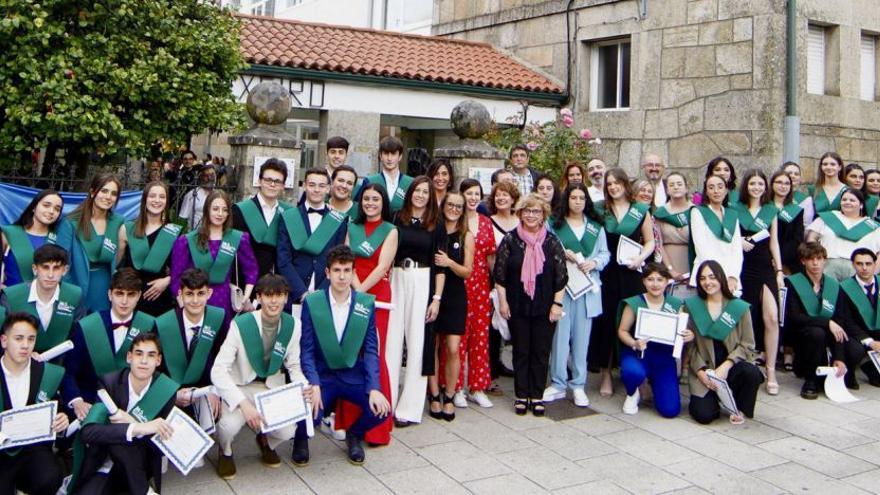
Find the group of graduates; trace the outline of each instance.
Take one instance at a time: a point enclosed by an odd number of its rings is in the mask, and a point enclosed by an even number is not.
[[[299,200],[282,201],[288,170],[282,161],[270,158],[258,168],[258,194],[234,204],[223,190],[206,195],[198,226],[186,232],[169,217],[169,187],[161,181],[146,184],[137,218],[127,222],[114,211],[121,185],[113,175],[96,174],[84,202],[65,218],[62,197],[49,189],[38,194],[12,225],[2,227],[3,270],[0,402],[3,411],[57,399],[56,442],[0,451],[0,492],[55,493],[63,482],[67,493],[148,493],[161,490],[161,455],[149,438],[174,435],[164,419],[174,405],[196,417],[196,407],[209,407],[216,424],[217,474],[226,480],[236,476],[233,441],[245,425],[254,431],[263,465],[279,467],[278,446],[292,439],[292,462],[299,467],[310,462],[308,420],[264,434],[254,395],[288,383],[302,383],[315,420],[346,445],[348,461],[362,464],[365,447],[389,444],[391,430],[421,423],[424,407],[435,420],[454,421],[456,407],[494,407],[490,397],[503,395],[495,379],[504,374],[514,376],[514,412],[543,416],[546,402],[565,398],[570,388],[575,406],[588,407],[587,370],[600,371],[602,395],[613,395],[612,369],[618,366],[627,392],[622,411],[635,415],[641,398],[651,393],[658,413],[669,418],[680,413],[679,374],[688,373],[690,415],[703,424],[721,416],[714,376],[727,381],[740,408],[729,416],[734,424],[752,416],[760,383],[776,395],[776,355],[783,347],[783,368],[804,377],[803,397],[815,398],[821,386],[814,372],[829,359],[850,387],[859,386],[855,371],[860,365],[872,385],[880,386],[880,377],[864,351],[880,349],[876,264],[880,235],[873,218],[880,202],[880,178],[866,197],[869,173],[854,185],[837,154],[823,156],[815,189],[800,194],[800,167],[790,163],[767,179],[760,170],[747,170],[737,191],[734,166],[721,156],[709,163],[702,193],[691,196],[684,175],[668,173],[659,158],[648,154],[641,166],[646,178],[633,182],[621,168],[609,169],[599,160],[565,165],[560,184],[528,167],[529,148],[512,148],[509,168],[495,172],[489,194],[476,179],[456,180],[450,163],[437,159],[424,176],[409,177],[399,169],[404,145],[392,136],[379,142],[379,173],[361,178],[346,162],[349,144],[342,136],[327,139],[327,167],[305,170]],[[638,308],[690,314],[683,360],[674,359],[671,346],[634,338]],[[572,268],[591,279],[593,288],[575,296],[566,290]],[[69,339],[73,349],[45,363],[39,355]],[[617,255],[620,242],[641,246],[638,255],[622,261]],[[512,343],[512,371],[500,359],[504,339]],[[120,408],[112,416],[98,396],[103,389]],[[783,331],[779,330],[781,287],[788,288]]]

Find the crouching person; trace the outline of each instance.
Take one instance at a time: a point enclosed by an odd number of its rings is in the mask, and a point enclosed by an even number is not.
[[[255,406],[254,394],[285,385],[285,378],[281,370],[282,364],[293,383],[306,382],[300,367],[300,324],[292,315],[283,312],[290,290],[286,278],[276,274],[265,274],[256,284],[255,293],[261,309],[240,315],[233,319],[226,338],[220,348],[211,371],[211,380],[221,397],[220,418],[216,425],[220,453],[217,468],[218,475],[224,479],[232,479],[236,472],[231,443],[245,424],[258,433],[264,421]],[[279,467],[281,462],[275,450],[278,445],[294,437],[297,426],[291,425],[257,437],[263,464],[270,467]]]
[[[389,413],[390,405],[386,397],[380,392],[379,373],[378,340],[374,312],[375,297],[352,289],[354,254],[347,245],[339,245],[329,251],[325,271],[331,287],[305,296],[302,314],[302,361],[304,373],[310,384],[311,401],[316,419],[320,416],[322,409],[334,410],[338,398],[353,403],[361,409],[361,415],[347,430],[346,439],[349,462],[358,465],[363,463],[365,455],[362,443],[366,432],[382,422]]]

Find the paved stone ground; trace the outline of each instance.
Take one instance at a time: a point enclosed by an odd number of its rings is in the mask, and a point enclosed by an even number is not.
[[[275,470],[260,465],[252,434],[243,434],[236,446],[237,478],[225,483],[215,473],[216,448],[208,455],[210,463],[183,478],[171,467],[163,493],[192,495],[325,493],[329,494],[420,493],[456,494],[461,493],[514,495],[547,492],[573,494],[681,493],[686,494],[715,493],[759,494],[782,493],[880,493],[880,389],[865,384],[855,393],[862,401],[839,406],[823,398],[809,402],[798,397],[800,383],[791,374],[779,373],[781,393],[773,398],[761,390],[755,418],[738,427],[723,419],[704,427],[690,420],[685,410],[677,419],[663,419],[645,405],[636,417],[620,413],[624,393],[619,384],[614,396],[606,400],[598,395],[596,375],[591,375],[590,396],[596,414],[557,422],[550,419],[514,416],[510,397],[511,380],[502,381],[509,396],[497,399],[493,409],[459,409],[454,422],[435,421],[426,415],[423,424],[395,431],[391,446],[367,450],[367,461],[362,467],[354,467],[345,460],[344,445],[318,433],[311,443],[312,462],[307,468],[294,468],[289,464],[290,444],[278,449],[287,462]]]

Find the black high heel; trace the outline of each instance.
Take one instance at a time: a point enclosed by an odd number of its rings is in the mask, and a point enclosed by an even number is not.
[[[454,396],[447,396],[444,391],[443,398],[443,403],[442,407],[443,409],[442,413],[442,417],[445,421],[450,422],[454,420],[455,418]],[[445,408],[447,404],[453,406],[452,412],[446,412]]]
[[[429,406],[429,417],[439,420],[445,419],[442,409],[443,404],[440,393],[428,396]],[[440,404],[440,411],[434,411],[431,409],[435,403]]]

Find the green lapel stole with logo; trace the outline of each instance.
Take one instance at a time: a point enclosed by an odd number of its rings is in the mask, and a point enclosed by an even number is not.
[[[868,194],[866,198],[865,207],[867,217],[873,217],[877,210],[878,206],[880,203],[880,196]]]
[[[681,228],[689,225],[688,209],[678,213],[670,213],[665,206],[662,206],[654,211],[654,219],[661,222],[669,224],[677,228]]]
[[[203,373],[215,339],[222,326],[225,314],[224,309],[208,305],[206,306],[203,324],[198,334],[192,337],[197,340],[190,360],[188,360],[184,341],[176,311],[171,310],[158,317],[156,321],[157,330],[163,349],[165,364],[171,378],[182,385],[190,385],[198,382]]]
[[[738,217],[736,209],[729,207],[724,209],[723,220],[720,220],[713,210],[707,206],[697,206],[690,211],[696,210],[700,212],[705,223],[710,231],[715,237],[724,242],[731,242],[737,225]]]
[[[699,333],[705,337],[721,341],[724,341],[730,333],[737,325],[742,317],[749,309],[750,305],[746,302],[740,299],[733,299],[728,301],[718,318],[713,320],[709,312],[705,301],[698,296],[692,296],[684,300],[685,305],[692,320]]]
[[[216,258],[212,259],[211,254],[209,249],[202,249],[198,243],[198,232],[194,231],[187,234],[187,239],[190,253],[195,267],[205,270],[209,275],[209,284],[219,284],[225,281],[227,275],[234,261],[243,234],[240,230],[230,229],[223,237]]]
[[[738,217],[742,230],[750,232],[759,232],[765,230],[769,230],[773,220],[777,216],[778,208],[772,203],[768,203],[760,207],[756,215],[753,216],[747,205],[741,203],[737,203],[736,209],[738,213]]]
[[[800,204],[810,197],[810,194],[806,193],[805,192],[797,190],[793,192],[793,201],[796,203]]]
[[[638,228],[648,211],[649,206],[641,203],[632,203],[629,209],[620,223],[611,209],[607,211],[605,217],[605,228],[608,233],[618,234],[624,236],[631,237]]]
[[[33,255],[35,250],[25,229],[17,225],[7,225],[2,227],[2,231],[5,236],[10,249],[15,259],[22,281],[27,282],[33,281],[34,277],[32,266],[33,264]],[[57,238],[56,233],[50,231],[47,236],[46,244],[56,244]]]
[[[93,225],[90,224],[91,234],[89,239],[85,240],[78,234],[79,240],[82,245],[90,263],[110,264],[114,261],[118,247],[119,241],[119,230],[125,219],[120,215],[111,212],[107,221],[104,235],[98,235],[95,230]]]
[[[35,351],[42,352],[68,339],[69,333],[74,320],[75,311],[81,300],[82,292],[80,287],[62,281],[60,291],[48,328],[41,328],[36,340]],[[5,289],[10,308],[26,311],[39,319],[39,315],[36,309],[36,304],[28,302],[32,282],[24,282]]]
[[[839,217],[835,212],[827,211],[817,214],[834,233],[838,237],[851,242],[859,242],[861,239],[870,234],[880,227],[873,219],[866,217],[848,229]]]
[[[617,312],[616,322],[615,326],[619,326],[620,320],[624,309],[627,305],[631,307],[636,316],[639,308],[649,308],[643,295],[639,295],[633,296],[620,301]],[[666,296],[660,310],[669,313],[678,313],[682,304],[682,300],[672,296]]]
[[[265,359],[262,338],[254,313],[246,313],[236,317],[234,321],[238,327],[248,359],[257,376],[264,379],[276,373],[281,366],[294,331],[295,321],[294,316],[282,312],[279,330],[267,365]]]
[[[257,243],[277,246],[278,230],[278,221],[280,216],[285,212],[295,208],[287,203],[279,201],[275,214],[270,224],[267,225],[260,205],[251,197],[236,204],[241,212],[250,233],[251,238]]]
[[[814,291],[812,282],[802,273],[798,273],[787,277],[792,285],[807,313],[812,317],[819,317],[829,319],[833,316],[839,293],[839,284],[835,279],[823,275],[822,284],[821,300]]]
[[[370,183],[380,183],[385,187],[389,197],[390,205],[389,205],[392,212],[398,211],[402,208],[406,193],[413,180],[413,178],[404,174],[401,170],[399,173],[398,188],[394,191],[387,191],[387,186],[384,175],[380,172],[367,178]]]
[[[842,194],[846,187],[841,188],[832,200],[829,200],[824,190],[824,187],[819,187],[813,199],[815,212],[818,213],[840,209],[840,202]]]
[[[330,294],[324,290],[311,293],[306,298],[310,315],[312,319],[317,341],[327,363],[331,369],[345,369],[353,367],[358,357],[368,329],[369,320],[374,308],[375,296],[366,293],[352,292],[355,299],[353,309],[350,311],[341,343],[337,336],[329,300]]]
[[[851,277],[842,282],[840,285],[858,311],[868,330],[873,331],[880,329],[880,303],[873,308],[865,292],[864,287],[860,281],[855,277]],[[879,286],[880,277],[875,276],[873,282],[876,291]]]
[[[560,228],[554,230],[557,236],[565,248],[577,253],[581,253],[584,257],[588,257],[592,254],[599,236],[601,232],[602,226],[595,222],[584,217],[585,227],[583,236],[579,241],[566,220],[563,220]]]
[[[323,251],[331,239],[345,222],[347,217],[345,213],[330,209],[323,217],[319,225],[311,235],[307,234],[306,224],[309,219],[303,217],[304,213],[298,208],[292,208],[284,213],[282,218],[287,229],[293,248],[311,255],[316,256]]]
[[[32,360],[31,367],[31,374],[41,364],[43,365],[43,371],[38,390],[34,400],[36,404],[47,402],[55,396],[65,373],[65,369],[63,367],[49,363],[40,363]],[[8,449],[2,451],[8,456],[13,457],[20,453],[23,447]],[[0,411],[7,411],[7,406],[3,398],[3,394],[0,392]]]
[[[158,233],[151,247],[147,236],[139,237],[134,234],[135,230],[135,222],[127,222],[126,228],[129,250],[134,268],[140,270],[151,273],[159,273],[172,250],[174,243],[180,234],[182,229],[180,225],[169,223],[164,225]]]
[[[791,223],[801,212],[804,208],[797,202],[792,202],[779,209],[778,218],[782,221],[786,223]]]
[[[382,222],[373,232],[370,236],[366,236],[364,225],[352,223],[349,226],[348,234],[349,238],[349,245],[356,256],[364,258],[370,258],[377,249],[379,249],[389,233],[396,228],[389,222]]]
[[[123,342],[119,349],[114,353],[111,339],[100,313],[95,312],[82,319],[80,325],[90,358],[97,374],[101,375],[127,368],[126,355],[134,338],[141,333],[147,333],[153,330],[154,318],[146,313],[136,312],[133,317]]]

